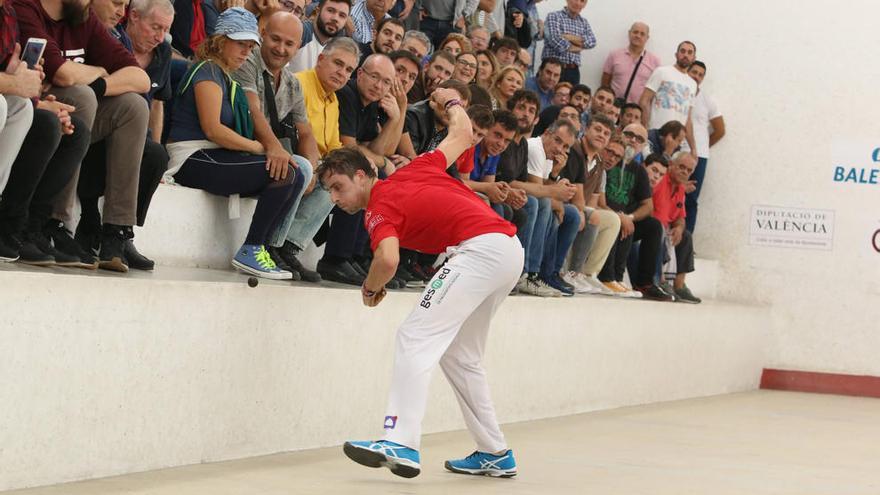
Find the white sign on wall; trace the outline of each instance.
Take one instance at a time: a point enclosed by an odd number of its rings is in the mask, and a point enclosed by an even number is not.
[[[834,182],[845,184],[859,185],[863,187],[880,186],[880,142],[874,140],[835,139],[832,143],[832,167],[831,174]]]
[[[750,245],[789,248],[831,250],[833,246],[833,236],[835,212],[831,210],[810,209],[759,205],[753,205],[751,209],[750,232]]]

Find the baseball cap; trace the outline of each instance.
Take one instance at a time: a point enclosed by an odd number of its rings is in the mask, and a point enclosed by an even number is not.
[[[241,7],[234,7],[225,10],[218,16],[215,28],[215,34],[224,35],[230,39],[238,41],[251,40],[259,44],[262,42],[259,34],[257,19],[252,13]]]

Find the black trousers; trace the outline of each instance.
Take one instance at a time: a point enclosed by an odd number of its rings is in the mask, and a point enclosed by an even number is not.
[[[326,238],[326,243],[323,260],[331,262],[338,262],[351,259],[362,254],[365,243],[369,238],[363,224],[364,212],[360,211],[354,214],[349,214],[335,206],[332,212],[332,216]]]
[[[79,181],[77,185],[77,193],[82,206],[82,214],[78,231],[88,233],[97,233],[101,231],[101,217],[98,208],[98,199],[103,196],[106,185],[106,148],[104,140],[91,145],[82,163]],[[143,226],[153,196],[167,168],[169,157],[163,146],[147,138],[145,143],[141,163],[138,187],[136,221],[138,226]]]
[[[636,273],[631,275],[633,286],[643,286],[652,284],[662,236],[662,226],[658,220],[653,217],[648,217],[634,223],[635,229],[633,234],[622,240],[618,239],[612,247],[605,264],[599,274],[599,279],[604,282],[613,281],[623,282],[628,256],[634,242],[640,242],[638,266]]]
[[[34,113],[33,123],[23,142],[21,149],[11,168],[9,180],[0,200],[0,229],[8,233],[19,233],[25,228],[36,230],[42,228],[51,215],[54,202],[57,196],[71,180],[89,146],[90,134],[88,127],[79,119],[73,116],[74,134],[63,135],[59,120],[53,112],[37,109]]]
[[[675,247],[676,257],[676,266],[678,274],[684,274],[693,272],[695,270],[694,265],[694,247],[692,235],[689,231],[684,230],[680,243]]]

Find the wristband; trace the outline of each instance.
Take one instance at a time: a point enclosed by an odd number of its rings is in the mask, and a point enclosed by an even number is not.
[[[444,108],[447,112],[452,106],[461,105],[461,101],[458,99],[453,99],[449,100],[445,103]]]
[[[100,77],[88,85],[94,92],[97,98],[101,98],[105,95],[106,91],[106,80],[102,77]]]
[[[361,290],[363,296],[369,298],[370,298],[375,296],[377,292],[368,290],[365,285],[362,285]]]

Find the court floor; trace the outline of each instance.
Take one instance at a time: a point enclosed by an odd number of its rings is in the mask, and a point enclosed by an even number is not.
[[[504,429],[517,457],[520,475],[509,480],[454,475],[443,470],[443,460],[471,453],[472,445],[465,431],[426,436],[422,448],[422,474],[411,481],[395,477],[386,470],[360,467],[344,457],[340,447],[274,455],[237,461],[183,467],[98,480],[4,493],[26,495],[250,495],[329,494],[612,494],[811,495],[880,494],[880,399],[759,391],[612,410],[560,418],[506,425]]]

